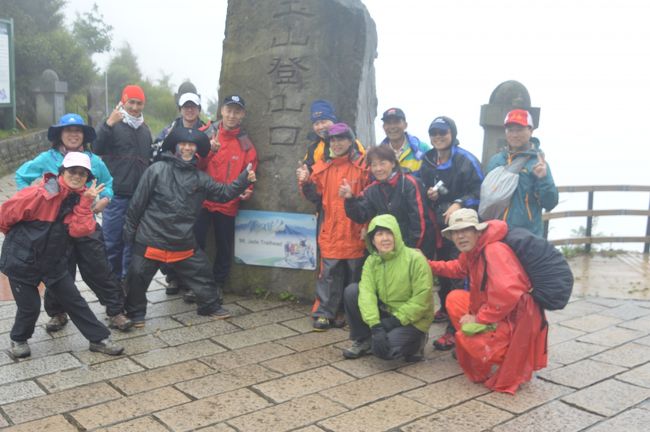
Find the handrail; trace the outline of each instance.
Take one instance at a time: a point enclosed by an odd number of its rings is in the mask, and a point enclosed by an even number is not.
[[[544,237],[548,238],[549,224],[550,220],[569,217],[587,217],[587,223],[584,237],[560,239],[551,240],[550,242],[556,245],[575,244],[585,244],[585,251],[590,252],[592,243],[607,243],[640,242],[644,243],[644,254],[650,254],[650,202],[647,210],[629,209],[619,209],[593,210],[594,192],[650,192],[650,186],[638,185],[587,185],[583,186],[561,186],[557,187],[559,193],[588,192],[588,210],[575,210],[552,212],[547,212],[543,214],[544,228]],[[640,216],[647,216],[647,221],[646,232],[645,236],[611,236],[607,237],[603,236],[597,237],[592,237],[593,217],[606,216],[615,216],[613,215]]]

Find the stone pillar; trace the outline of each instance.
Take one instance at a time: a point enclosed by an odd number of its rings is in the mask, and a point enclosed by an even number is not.
[[[96,129],[109,114],[105,112],[107,104],[105,88],[103,84],[96,84],[90,86],[87,93],[87,104],[88,124]]]
[[[489,103],[481,106],[480,124],[484,129],[484,138],[482,158],[483,167],[486,166],[490,158],[500,150],[506,144],[504,126],[503,124],[506,114],[513,109],[521,108],[528,110],[531,114],[536,128],[539,126],[540,108],[531,106],[530,96],[525,86],[517,81],[512,80],[501,83],[497,86],[490,96]]]
[[[229,1],[222,61],[219,95],[220,103],[229,94],[239,94],[246,100],[247,114],[244,125],[256,147],[260,162],[256,187],[252,200],[242,205],[245,209],[306,213],[314,213],[314,206],[300,196],[295,177],[296,164],[304,155],[309,142],[307,135],[311,130],[309,107],[313,100],[322,98],[333,102],[339,119],[352,127],[364,145],[374,144],[374,122],[377,106],[374,64],[377,42],[376,27],[367,10],[360,0],[238,0]],[[230,288],[243,291],[261,288],[278,291],[289,290],[303,297],[312,297],[316,275],[311,271],[235,265],[230,278]]]
[[[55,71],[46,68],[39,79],[35,80],[32,91],[35,95],[36,109],[36,121],[38,127],[47,127],[56,123],[61,116],[65,113],[65,96],[68,91],[67,82],[61,81]]]
[[[188,81],[184,81],[184,82],[180,84],[177,91],[174,95],[174,99],[177,106],[181,95],[185,93],[194,93],[200,95],[198,92],[196,87],[192,82]],[[205,108],[205,103],[207,103],[207,101],[203,101],[202,100],[203,108]]]

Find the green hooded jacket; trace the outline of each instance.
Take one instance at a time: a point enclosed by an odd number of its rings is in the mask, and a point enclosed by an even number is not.
[[[363,320],[368,326],[372,327],[380,323],[379,302],[383,303],[386,310],[396,317],[405,326],[411,324],[426,334],[433,319],[433,284],[432,273],[426,258],[419,250],[408,247],[404,244],[397,220],[391,214],[383,214],[372,219],[369,225],[366,243],[370,255],[365,262],[359,287],[359,294],[358,303]],[[395,240],[395,248],[392,252],[380,255],[370,240],[374,230],[379,227],[386,228],[392,232]]]

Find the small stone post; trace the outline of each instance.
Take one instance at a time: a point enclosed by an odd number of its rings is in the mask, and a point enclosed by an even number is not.
[[[35,80],[32,91],[35,95],[36,109],[36,121],[38,127],[48,127],[56,123],[61,116],[65,113],[65,96],[68,91],[67,82],[61,81],[55,71],[46,68],[39,79]]]

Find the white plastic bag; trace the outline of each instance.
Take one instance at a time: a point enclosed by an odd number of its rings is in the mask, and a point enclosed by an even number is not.
[[[519,173],[525,164],[530,159],[527,157],[517,157],[510,165],[498,167],[489,172],[482,182],[481,187],[479,210],[479,215],[482,220],[488,220],[500,218],[507,207],[509,206],[511,198],[518,185],[519,179]]]

